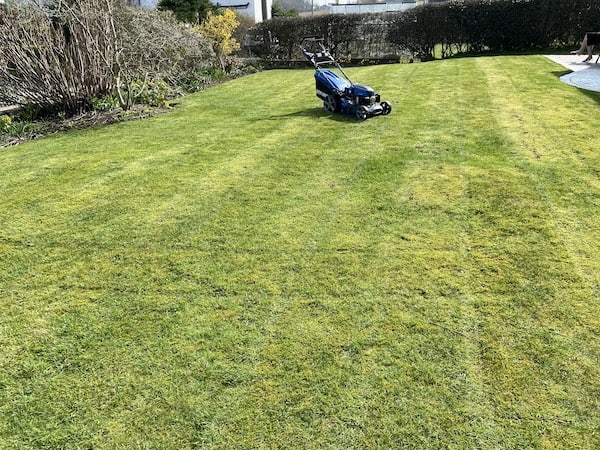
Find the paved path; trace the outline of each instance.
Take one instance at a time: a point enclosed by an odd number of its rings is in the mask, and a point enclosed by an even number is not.
[[[600,63],[595,63],[597,55],[592,58],[591,63],[587,63],[581,62],[586,56],[568,55],[546,55],[548,58],[572,71],[572,72],[562,76],[560,80],[565,83],[582,89],[600,92]]]

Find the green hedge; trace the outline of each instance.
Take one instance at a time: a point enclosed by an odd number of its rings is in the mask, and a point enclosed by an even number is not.
[[[452,0],[445,2],[425,5],[397,13],[336,15],[324,15],[305,18],[277,18],[260,24],[250,30],[251,49],[255,55],[269,60],[282,61],[302,60],[298,45],[303,36],[316,35],[325,37],[335,55],[342,59],[370,59],[396,57],[406,54],[417,55],[423,57],[432,56],[437,45],[442,44],[442,56],[446,57],[457,53],[491,51],[495,52],[525,50],[555,46],[573,45],[580,41],[586,31],[600,31],[600,0]]]
[[[249,38],[252,44],[251,48],[254,55],[273,61],[291,61],[304,59],[299,49],[299,44],[304,36],[319,36],[324,37],[333,53],[340,59],[369,59],[395,56],[400,55],[399,47],[392,43],[386,38],[391,17],[381,14],[359,14],[335,15],[319,15],[306,18],[298,17],[290,17],[276,18],[259,24],[250,30]]]
[[[472,51],[490,50],[495,51],[509,51],[548,47],[555,45],[571,44],[582,39],[583,32],[600,29],[600,3],[596,0],[457,0],[426,8],[417,8],[416,14],[420,17],[427,17],[429,9],[438,9],[434,15],[436,26],[426,26],[434,35],[434,41],[448,45],[458,44]],[[390,32],[389,39],[393,42],[403,44],[394,33],[397,28],[395,23]]]

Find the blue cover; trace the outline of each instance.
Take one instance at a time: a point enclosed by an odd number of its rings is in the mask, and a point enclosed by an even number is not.
[[[351,85],[348,81],[341,77],[336,73],[328,69],[323,69],[316,71],[314,75],[316,79],[333,88],[343,92],[345,88]]]

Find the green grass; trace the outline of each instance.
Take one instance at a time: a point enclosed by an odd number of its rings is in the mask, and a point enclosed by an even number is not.
[[[600,447],[599,315],[600,279],[600,155],[598,151],[599,97],[559,82],[560,68],[541,56],[466,59],[347,69],[353,78],[376,88],[394,107],[392,114],[362,122],[321,112],[310,71],[271,71],[236,80],[182,100],[177,111],[149,120],[59,135],[0,151],[0,448],[183,449],[187,448],[244,449],[540,448],[591,449]]]

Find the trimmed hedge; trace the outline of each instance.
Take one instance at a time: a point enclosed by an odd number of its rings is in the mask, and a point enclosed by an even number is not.
[[[305,60],[299,49],[299,44],[304,36],[317,36],[324,37],[332,52],[337,57],[344,60],[357,59],[373,59],[400,55],[398,46],[388,41],[387,33],[391,16],[380,14],[349,14],[347,15],[321,15],[304,18],[300,17],[287,17],[277,18],[258,24],[249,31],[249,37],[252,44],[251,48],[254,55],[270,61],[284,61]]]
[[[417,15],[424,16],[424,9],[438,9],[436,22],[438,26],[432,29],[436,42],[448,45],[454,44],[475,52],[486,50],[495,51],[509,51],[560,46],[580,41],[584,32],[600,29],[600,2],[593,0],[456,0],[427,8],[418,8]],[[392,29],[389,37],[392,42],[398,42]]]
[[[271,61],[290,61],[303,59],[298,46],[302,37],[312,35],[325,37],[333,53],[340,59],[359,59],[398,58],[406,54],[432,58],[435,47],[442,44],[442,58],[459,53],[489,51],[496,52],[526,50],[556,46],[574,45],[580,41],[586,31],[600,31],[600,0],[453,0],[442,3],[429,4],[397,13],[336,15],[325,15],[302,18],[278,18],[258,24],[249,31],[252,51],[255,55]]]

